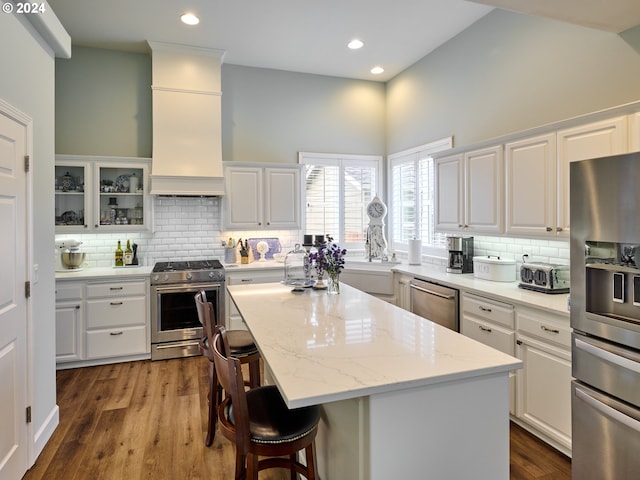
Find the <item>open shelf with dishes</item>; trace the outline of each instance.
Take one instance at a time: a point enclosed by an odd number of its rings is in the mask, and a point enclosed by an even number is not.
[[[55,180],[56,233],[70,233],[84,231],[133,231],[150,229],[150,196],[148,192],[150,159],[130,157],[98,157],[90,156],[58,155],[56,159]]]

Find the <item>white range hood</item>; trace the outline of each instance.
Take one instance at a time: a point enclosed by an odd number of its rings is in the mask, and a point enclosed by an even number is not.
[[[151,176],[151,195],[215,196],[224,194],[221,137],[221,66],[225,51],[149,41],[152,57],[153,144]]]

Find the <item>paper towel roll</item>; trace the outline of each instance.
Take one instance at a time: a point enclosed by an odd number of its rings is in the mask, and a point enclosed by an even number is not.
[[[421,265],[421,239],[410,239],[409,242],[408,261],[409,265]]]

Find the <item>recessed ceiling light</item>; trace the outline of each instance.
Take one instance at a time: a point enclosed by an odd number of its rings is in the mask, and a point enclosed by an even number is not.
[[[380,74],[384,72],[384,68],[380,67],[381,66],[376,66],[370,70],[371,73],[376,75]]]
[[[353,49],[354,50],[362,48],[364,44],[364,42],[358,39],[354,39],[347,44],[347,45],[349,49]]]
[[[199,22],[199,18],[195,15],[191,13],[186,13],[180,16],[180,18],[182,22],[188,25],[197,25]]]

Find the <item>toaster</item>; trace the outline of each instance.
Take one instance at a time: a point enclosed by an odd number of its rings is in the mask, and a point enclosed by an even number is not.
[[[520,288],[546,293],[568,293],[570,289],[570,269],[569,265],[563,265],[544,263],[524,263],[520,266],[519,285]]]

